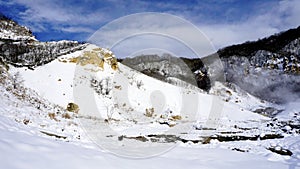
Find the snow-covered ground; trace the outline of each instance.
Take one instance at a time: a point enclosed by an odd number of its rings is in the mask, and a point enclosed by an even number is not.
[[[0,166],[7,169],[16,168],[23,169],[28,168],[32,169],[45,168],[72,168],[76,169],[89,168],[126,168],[130,169],[135,168],[164,168],[167,166],[171,168],[185,168],[185,167],[198,169],[199,168],[222,168],[226,169],[239,168],[259,168],[263,169],[270,168],[287,169],[300,167],[299,159],[280,156],[266,151],[257,153],[245,153],[237,151],[232,151],[229,144],[221,144],[204,146],[182,145],[176,147],[164,154],[149,158],[137,159],[123,158],[103,151],[94,145],[89,145],[88,143],[72,142],[67,142],[49,137],[42,137],[37,134],[36,130],[22,124],[17,123],[11,119],[0,115],[0,123],[1,139],[0,137],[1,162]],[[292,143],[292,150],[299,152],[300,145],[295,145],[300,138],[286,139]],[[255,148],[257,144],[263,144],[259,142],[255,143],[248,143],[248,148]],[[240,143],[231,143],[235,145]]]
[[[92,143],[77,142],[73,141],[67,142],[63,140],[45,136],[41,136],[36,129],[23,124],[16,123],[13,119],[0,115],[0,133],[1,131],[0,146],[1,168],[21,168],[19,169],[29,168],[33,169],[38,168],[129,168],[164,168],[166,165],[171,168],[181,168],[185,167],[192,168],[222,168],[226,169],[239,168],[275,168],[281,169],[288,168],[299,168],[300,148],[299,137],[291,137],[284,140],[274,140],[270,143],[261,141],[255,142],[250,141],[226,143],[214,143],[210,145],[204,145],[182,144],[172,149],[164,154],[148,158],[136,159],[126,158],[120,157],[104,151]],[[264,146],[269,144],[278,145],[285,145],[292,151],[298,153],[291,157],[283,156],[272,153],[262,148]],[[237,146],[241,150],[251,150],[255,152],[248,153],[231,150]],[[1,110],[2,113],[6,110]]]
[[[83,54],[79,51],[61,57],[43,66],[38,67],[34,70],[23,68],[11,68],[9,73],[14,74],[18,71],[24,82],[24,86],[35,90],[41,98],[58,105],[63,109],[71,102],[77,103],[80,108],[79,114],[68,112],[55,113],[54,118],[50,109],[39,109],[23,101],[1,87],[0,120],[0,128],[1,168],[53,168],[57,167],[74,168],[163,168],[167,167],[174,168],[264,168],[300,168],[300,138],[298,129],[280,125],[293,119],[292,124],[298,125],[300,113],[295,115],[298,111],[298,104],[290,105],[289,109],[263,101],[248,94],[237,87],[229,87],[217,82],[209,94],[197,89],[175,86],[149,77],[120,64],[117,70],[113,70],[106,61],[102,70],[98,70],[94,65],[83,66],[67,61]],[[252,112],[258,109],[264,109],[272,106],[277,109],[286,109],[277,117],[283,121]],[[294,153],[289,155],[280,155],[268,149]],[[90,45],[84,51],[92,51],[96,46]],[[97,113],[84,110],[93,110],[89,106],[96,106]],[[285,120],[283,114],[287,112],[291,114]],[[234,141],[225,141],[229,137],[235,137]],[[146,150],[163,150],[145,153]],[[168,145],[162,149],[159,149],[161,145]],[[66,118],[65,113],[69,113],[70,117]],[[81,93],[81,88],[88,89]],[[245,136],[253,141],[243,139]],[[166,135],[174,139],[166,139]],[[206,139],[208,144],[202,144]],[[276,137],[271,140],[267,137]]]

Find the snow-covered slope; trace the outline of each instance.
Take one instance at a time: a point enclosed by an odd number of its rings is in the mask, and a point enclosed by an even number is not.
[[[99,82],[102,80],[108,80],[108,85],[102,88],[102,90],[108,90],[108,93],[104,95],[102,91],[97,91],[97,87],[103,87],[95,83],[94,89],[100,103],[101,99],[106,101],[106,107],[117,107],[115,111],[121,111],[124,119],[130,117],[124,117],[128,109],[132,109],[135,111],[145,113],[145,109],[154,108],[154,114],[158,117],[166,113],[171,112],[175,115],[179,115],[184,112],[194,110],[189,107],[195,107],[193,114],[201,118],[207,117],[210,112],[212,101],[219,98],[216,96],[220,94],[216,88],[214,95],[208,94],[197,88],[186,85],[186,87],[178,87],[152,78],[129,68],[119,63],[119,67],[117,71],[112,70],[107,66],[105,69],[94,72],[88,69],[86,76],[94,76],[90,79],[86,80],[88,84],[94,80]],[[40,95],[48,100],[65,108],[69,102],[74,102],[73,94],[74,90],[74,85],[79,85],[74,81],[75,73],[79,72],[80,65],[66,61],[62,61],[80,56],[82,51],[79,51],[71,54],[65,55],[50,63],[32,70],[25,68],[11,68],[9,72],[14,73],[19,72],[24,81],[24,85],[37,91]],[[249,112],[256,107],[268,105],[259,102],[257,98],[255,101],[247,102],[244,97],[251,97],[246,95],[236,95],[235,99],[239,102],[240,106],[228,106],[233,102],[220,101],[220,105],[225,104],[225,108],[221,114],[227,116],[232,119],[246,120],[247,118],[251,119],[265,119],[265,117]],[[166,102],[157,105],[153,99]],[[92,50],[95,46],[90,45],[85,51]],[[117,113],[113,113],[113,118],[121,118]],[[141,114],[130,118],[141,118],[145,115]],[[184,104],[184,99],[189,100]],[[241,111],[242,107],[246,111]],[[161,98],[154,98],[156,97],[163,97]],[[108,116],[106,114],[102,116]]]
[[[288,119],[274,121],[276,114],[283,108],[254,97],[235,86],[227,87],[217,82],[208,93],[188,85],[175,86],[147,76],[118,63],[118,68],[112,67],[112,63],[106,58],[112,54],[105,49],[90,45],[85,50],[62,56],[52,62],[32,70],[25,68],[11,68],[9,73],[14,74],[18,72],[23,79],[26,87],[31,88],[38,92],[40,96],[64,108],[72,101],[79,105],[79,115],[73,117],[79,122],[81,127],[94,142],[101,145],[105,150],[109,150],[120,155],[132,155],[132,150],[136,153],[138,149],[144,150],[145,146],[166,144],[175,145],[179,143],[212,143],[220,141],[235,140],[240,141],[244,140],[271,139],[294,135],[300,132],[295,127],[285,130],[284,123],[288,123]],[[100,60],[95,60],[91,57],[83,57],[86,52],[93,57],[92,53],[98,53]],[[95,130],[102,134],[96,136],[89,130],[101,127],[101,130]],[[245,141],[237,147],[249,145]],[[230,142],[230,147],[235,148]],[[142,153],[141,157],[146,156]]]
[[[111,154],[88,139],[89,138],[79,125],[80,121],[80,116],[72,115],[72,118],[68,119],[62,117],[63,112],[56,114],[55,118],[51,118],[47,112],[47,110],[51,112],[53,106],[49,105],[49,109],[41,107],[40,109],[36,108],[32,104],[20,99],[3,87],[8,87],[9,83],[0,88],[0,97],[1,101],[0,106],[0,130],[1,134],[0,143],[0,148],[1,152],[0,157],[2,159],[1,168],[13,168],[17,169],[30,168],[34,169],[37,168],[96,168],[102,167],[110,169],[119,168],[151,168],[164,168],[167,163],[170,168],[182,168],[186,167],[193,168],[222,168],[226,169],[239,168],[279,168],[299,168],[299,158],[300,152],[299,136],[276,140],[225,142],[212,141],[211,144],[197,144],[190,142],[182,143],[163,154],[148,158],[137,159],[125,158]],[[292,151],[294,153],[291,157],[278,155],[266,149],[271,147],[278,150],[285,149]],[[27,91],[27,95],[31,96],[35,95],[33,91]],[[233,90],[232,92],[233,99],[238,95]],[[35,96],[37,101],[40,96]],[[221,84],[218,88],[224,88]],[[48,102],[41,98],[42,102]]]
[[[57,59],[43,66],[40,66],[33,70],[26,67],[17,68],[13,67],[9,70],[12,74],[19,72],[21,76],[20,78],[24,80],[24,85],[29,88],[33,89],[39,93],[41,97],[47,99],[51,102],[59,105],[63,107],[66,107],[68,103],[73,101],[73,81],[76,64],[68,64],[63,62]],[[80,55],[83,51],[78,51],[73,53],[62,56],[64,58],[72,57],[76,57]]]

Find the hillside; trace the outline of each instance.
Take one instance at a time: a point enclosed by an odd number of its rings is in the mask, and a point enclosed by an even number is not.
[[[300,88],[298,84],[300,83],[300,27],[290,30],[253,42],[247,42],[243,44],[231,46],[225,48],[218,51],[218,54],[223,63],[224,69],[224,73],[227,82],[234,83],[236,84],[244,90],[262,99],[277,103],[286,103],[292,101],[298,100],[300,95]],[[203,59],[208,59],[208,57]]]
[[[227,82],[236,84],[242,89],[261,99],[276,103],[285,103],[291,101],[300,99],[300,88],[298,84],[300,83],[300,27],[292,29],[264,38],[260,40],[226,47],[209,56],[202,58],[179,58],[166,54],[164,56],[152,55],[143,55],[132,58],[119,59],[120,62],[149,76],[171,83],[176,84],[176,81],[172,80],[172,77],[185,81],[206,91],[210,90],[214,82],[218,77],[213,73],[215,68],[220,69],[218,75]],[[221,63],[217,67],[213,66],[215,58],[221,58]],[[175,65],[181,65],[179,67]]]
[[[288,30],[257,41],[242,43],[244,44],[235,45],[227,47],[221,49],[217,52],[220,57],[225,59],[234,56],[243,57],[247,58],[252,66],[260,67],[279,70],[287,73],[300,74],[300,27]]]
[[[255,41],[226,47],[217,51],[216,53],[201,59],[199,58],[179,58],[166,54],[162,56],[154,55],[143,55],[132,58],[119,59],[119,61],[128,66],[145,74],[170,83],[177,83],[171,80],[173,77],[185,81],[206,91],[210,90],[215,75],[209,73],[209,68],[213,63],[210,59],[217,56],[222,60],[223,68],[223,75],[227,82],[234,83],[236,84],[246,91],[256,96],[266,100],[279,103],[287,101],[285,95],[283,95],[282,91],[286,91],[294,97],[294,93],[299,93],[300,89],[297,84],[299,83],[300,67],[300,27],[292,29]],[[263,73],[257,76],[257,71],[261,69]],[[180,64],[179,68],[174,65]]]
[[[177,84],[179,82],[175,79],[179,79],[207,91],[211,88],[210,80],[207,74],[207,71],[200,59],[178,58],[169,54],[164,54],[160,56],[154,54],[152,55],[147,55],[137,56],[133,58],[118,59],[121,63],[147,75],[166,82],[173,84]]]
[[[36,40],[32,33],[27,27],[19,25],[14,21],[10,19],[4,15],[0,13],[0,36],[2,40],[6,39],[7,40],[12,40],[19,41],[17,40],[32,41],[36,41]]]

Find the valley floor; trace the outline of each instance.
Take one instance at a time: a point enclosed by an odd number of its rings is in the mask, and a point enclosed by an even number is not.
[[[206,169],[221,168],[225,169],[240,168],[283,169],[287,169],[300,168],[300,161],[296,157],[300,157],[300,144],[294,145],[290,145],[293,152],[298,152],[291,157],[286,157],[269,152],[255,153],[248,153],[230,150],[231,144],[226,144],[198,145],[185,144],[179,145],[166,153],[149,158],[135,159],[119,157],[108,152],[103,151],[98,147],[91,143],[69,142],[49,137],[44,137],[37,135],[36,131],[30,127],[19,124],[12,120],[1,115],[0,118],[0,130],[1,134],[0,143],[0,148],[1,168],[18,168],[23,169],[28,168],[32,169],[45,168],[70,168],[74,169],[85,168],[105,168],[109,169],[118,168],[164,168],[166,167],[175,169],[176,168],[180,169],[185,167],[199,169]],[[283,139],[277,142],[291,142],[299,140],[299,137]],[[248,148],[255,148],[257,144],[265,144],[262,142],[254,142],[252,143],[247,143]],[[242,145],[244,143],[236,143]]]

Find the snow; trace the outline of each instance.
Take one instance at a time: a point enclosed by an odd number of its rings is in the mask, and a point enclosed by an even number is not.
[[[37,41],[34,36],[27,36],[21,35],[17,35],[13,32],[5,30],[0,30],[0,38],[3,39],[16,40],[14,41],[25,40]]]
[[[0,116],[0,129],[1,133],[0,144],[0,148],[1,168],[18,169],[31,168],[29,169],[46,168],[71,168],[75,169],[88,168],[105,168],[109,169],[120,168],[165,168],[166,165],[171,168],[182,168],[186,167],[191,168],[206,168],[211,169],[222,168],[226,169],[239,168],[272,168],[277,169],[288,168],[290,166],[298,167],[296,163],[292,165],[281,161],[280,158],[275,155],[269,154],[266,156],[253,154],[243,153],[222,148],[191,147],[179,146],[162,155],[150,158],[138,159],[122,158],[102,151],[96,147],[87,148],[80,144],[76,145],[71,143],[60,141],[56,141],[51,138],[47,138],[35,135],[30,129],[16,123],[10,119]]]
[[[175,86],[149,77],[120,64],[118,70],[113,70],[107,62],[104,66],[104,70],[97,71],[92,65],[81,66],[74,63],[58,61],[65,59],[77,57],[84,51],[78,51],[61,57],[47,64],[31,70],[24,68],[11,68],[8,72],[12,74],[19,72],[24,81],[24,86],[33,89],[43,98],[64,108],[70,102],[78,103],[80,108],[79,114],[72,114],[70,119],[63,118],[61,114],[57,114],[57,120],[49,118],[49,113],[55,109],[40,110],[17,98],[0,85],[0,148],[1,168],[106,168],[110,169],[117,168],[175,168],[204,168],[213,169],[222,168],[226,169],[239,168],[300,168],[300,137],[295,130],[286,126],[285,130],[291,130],[291,133],[281,131],[274,121],[275,128],[266,127],[273,119],[253,112],[257,108],[276,107],[277,105],[263,101],[243,91],[236,86],[229,87],[217,82],[209,93],[182,85]],[[167,143],[133,140],[125,137],[147,136],[151,135],[170,134],[189,140],[185,144],[181,141]],[[252,141],[246,140],[223,142],[213,138],[209,144],[194,143],[191,141],[216,134],[222,136],[260,136],[258,140]],[[299,112],[299,103],[291,103],[277,118],[288,121]],[[90,85],[91,77],[99,81],[106,80],[102,89],[110,91],[105,95],[99,95]],[[280,149],[287,149],[293,152],[292,156],[279,155],[267,149],[273,147]],[[283,138],[259,140],[268,134],[280,134],[286,136]],[[84,89],[85,98],[78,99],[75,94],[80,87]],[[90,110],[91,100],[96,103],[96,109],[99,113],[83,111]],[[145,109],[154,108],[154,116],[147,117]],[[169,120],[174,115],[182,115],[182,120]],[[93,50],[97,46],[89,45],[85,51]],[[59,138],[45,134],[44,132],[65,137]],[[99,135],[93,135],[95,131]],[[78,81],[77,76],[82,78]],[[108,124],[105,120],[109,120]]]
[[[18,41],[19,40],[26,40],[37,41],[35,37],[28,32],[30,32],[28,28],[24,26],[20,26],[15,23],[14,21],[0,20],[0,27],[1,25],[0,34],[0,39],[6,39]]]
[[[43,66],[40,66],[33,70],[24,67],[22,68],[16,68],[12,67],[10,71],[12,73],[20,72],[21,76],[24,80],[24,85],[35,90],[43,97],[47,99],[51,102],[59,105],[63,107],[66,107],[68,103],[73,101],[73,81],[76,64],[68,64],[61,62],[57,59],[50,63]],[[63,58],[67,58],[79,56],[83,51],[78,51],[73,53],[62,56]]]

